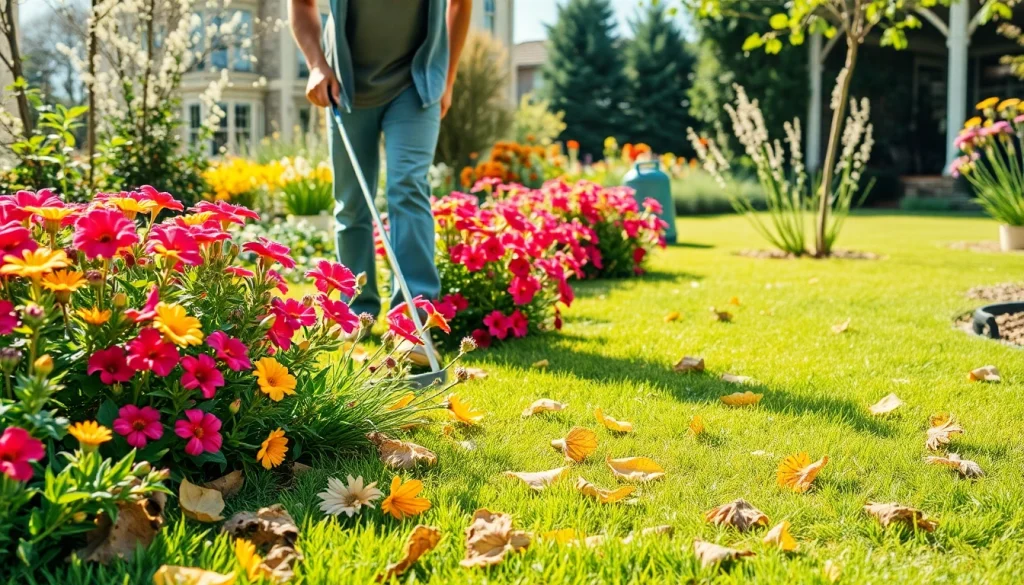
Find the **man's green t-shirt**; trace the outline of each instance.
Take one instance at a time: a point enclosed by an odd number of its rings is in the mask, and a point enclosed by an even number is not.
[[[358,108],[368,108],[380,106],[388,103],[413,84],[411,69],[413,58],[426,39],[428,2],[421,0],[349,0],[346,26],[346,34],[352,57],[355,89],[353,105]]]

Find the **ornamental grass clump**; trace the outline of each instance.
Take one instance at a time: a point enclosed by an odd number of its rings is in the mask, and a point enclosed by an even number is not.
[[[315,166],[302,157],[283,158],[270,166],[279,168],[280,172],[275,184],[268,185],[269,190],[279,189],[281,193],[281,203],[285,212],[292,215],[309,216],[328,213],[334,208],[333,175],[329,163],[322,161]]]

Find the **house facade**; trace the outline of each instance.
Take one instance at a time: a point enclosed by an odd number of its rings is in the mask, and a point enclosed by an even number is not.
[[[190,142],[195,142],[203,121],[208,114],[199,97],[220,74],[221,69],[229,69],[232,84],[223,91],[218,104],[226,114],[208,147],[211,155],[243,152],[254,147],[263,136],[276,135],[282,140],[291,141],[297,133],[317,128],[323,121],[323,113],[312,107],[305,98],[305,87],[309,72],[302,54],[297,48],[288,25],[288,0],[233,0],[231,9],[242,13],[241,23],[266,22],[278,19],[286,23],[280,30],[267,32],[253,43],[256,61],[252,62],[244,49],[234,47],[212,52],[208,64],[186,75],[181,83],[182,113],[185,131]],[[512,46],[514,0],[473,0],[472,27],[476,30],[485,31],[500,40],[508,47]],[[318,0],[322,21],[326,23],[330,8],[330,0]],[[514,85],[510,90],[510,101],[514,96]]]
[[[517,104],[524,94],[536,92],[540,87],[542,82],[541,69],[547,58],[546,40],[538,40],[519,43],[514,46],[511,53],[513,72],[513,83],[514,99]]]

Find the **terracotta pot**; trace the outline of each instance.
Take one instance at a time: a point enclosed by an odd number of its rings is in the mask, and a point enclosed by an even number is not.
[[[1000,225],[1000,243],[1002,251],[1009,251],[1024,250],[1024,226]]]

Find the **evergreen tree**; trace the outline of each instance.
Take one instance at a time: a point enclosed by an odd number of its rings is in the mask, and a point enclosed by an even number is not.
[[[564,111],[566,128],[561,136],[564,140],[573,139],[579,141],[581,153],[601,157],[605,137],[612,136],[622,140],[626,122],[626,101],[628,97],[628,80],[625,74],[623,57],[614,31],[616,26],[609,0],[569,0],[566,4],[559,6],[557,22],[548,28],[548,60],[542,69],[545,96],[550,100],[552,111]]]
[[[633,36],[626,49],[630,86],[629,113],[630,122],[626,136],[630,142],[644,142],[651,146],[654,152],[691,156],[693,152],[686,137],[686,128],[695,124],[689,113],[689,100],[688,96],[695,59],[686,46],[679,27],[666,14],[664,3],[653,2],[642,8],[631,24]]]

